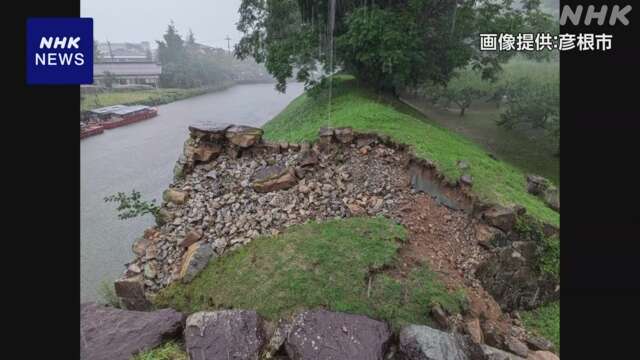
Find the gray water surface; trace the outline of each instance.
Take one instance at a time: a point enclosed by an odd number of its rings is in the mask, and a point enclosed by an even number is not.
[[[277,114],[291,101],[303,92],[303,84],[289,82],[286,94],[275,92],[273,84],[238,85],[229,89],[160,106],[158,116],[142,122],[106,131],[102,134],[81,140],[81,301],[98,300],[97,291],[102,281],[112,281],[121,275],[124,269],[124,264],[133,259],[131,244],[135,238],[141,236],[144,230],[154,224],[150,216],[126,220],[118,220],[114,203],[105,203],[102,198],[120,191],[128,193],[133,189],[140,191],[144,199],[160,201],[162,192],[171,183],[173,167],[181,152],[183,144],[188,135],[187,125],[195,122],[208,121],[260,126]]]

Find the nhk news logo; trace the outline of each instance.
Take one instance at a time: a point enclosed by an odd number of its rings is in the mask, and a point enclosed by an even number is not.
[[[91,84],[93,80],[93,19],[89,18],[28,18],[27,23],[27,84],[31,85],[40,84]]]

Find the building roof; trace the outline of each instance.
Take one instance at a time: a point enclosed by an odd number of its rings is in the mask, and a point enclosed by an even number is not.
[[[134,75],[161,75],[161,65],[154,63],[144,62],[146,63],[138,62],[140,63],[123,62],[119,63],[94,63],[94,76],[103,76],[107,71],[117,76]]]
[[[101,53],[102,57],[108,58],[112,56],[129,56],[146,55],[147,50],[151,50],[149,42],[133,43],[119,43],[103,42],[99,42],[98,48]]]

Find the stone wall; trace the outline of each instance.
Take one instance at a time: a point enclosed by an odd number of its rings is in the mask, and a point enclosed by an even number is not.
[[[262,235],[275,235],[288,226],[314,220],[366,215],[381,215],[393,217],[393,210],[399,202],[417,190],[428,192],[443,205],[464,211],[484,222],[489,230],[481,241],[496,249],[495,259],[500,259],[497,248],[511,245],[512,241],[500,243],[497,239],[510,239],[517,216],[524,214],[524,209],[517,207],[508,208],[484,203],[478,200],[472,192],[473,180],[468,174],[469,165],[462,158],[458,164],[463,175],[456,181],[448,180],[431,161],[417,157],[411,148],[394,142],[387,136],[369,133],[356,133],[349,128],[321,129],[318,140],[313,143],[274,143],[262,140],[262,129],[244,126],[199,124],[189,127],[190,137],[185,141],[183,152],[175,166],[173,183],[163,194],[163,201],[157,220],[158,226],[149,229],[131,246],[136,258],[129,263],[123,277],[116,281],[116,292],[125,307],[131,309],[146,309],[149,305],[148,296],[175,281],[190,282],[213,259],[237,248]],[[556,288],[547,284],[543,288]]]

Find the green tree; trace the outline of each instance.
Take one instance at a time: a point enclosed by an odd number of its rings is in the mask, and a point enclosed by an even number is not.
[[[105,87],[109,89],[111,89],[116,81],[116,75],[108,71],[106,71],[102,74],[104,74],[104,79]]]
[[[465,115],[465,111],[469,108],[474,101],[480,99],[489,95],[492,84],[488,81],[483,79],[479,73],[469,68],[457,72],[450,80],[446,87],[441,92],[440,96],[448,102],[452,102],[458,106],[460,110],[459,114],[461,117]]]
[[[99,63],[102,59],[102,54],[100,50],[99,49],[99,42],[95,40],[94,39],[93,46],[93,61],[97,63],[98,61]]]
[[[184,62],[186,55],[184,47],[184,42],[177,30],[173,21],[171,21],[167,28],[166,32],[163,36],[164,41],[157,41],[158,47],[158,57],[162,65],[172,63],[179,64]]]
[[[519,79],[507,85],[506,95],[508,100],[506,106],[507,110],[502,114],[498,124],[510,130],[518,125],[522,125],[538,129],[543,129],[559,143],[560,137],[559,94],[559,82],[557,78],[546,81],[533,81],[530,79]]]
[[[390,0],[371,5],[360,0],[341,0],[335,8],[335,20],[329,13],[333,0],[243,0],[239,9],[240,17],[238,28],[244,35],[235,48],[235,55],[242,59],[251,56],[258,62],[264,62],[267,69],[278,81],[277,89],[285,92],[287,79],[291,77],[294,68],[299,69],[298,79],[310,84],[315,81],[310,75],[319,67],[328,70],[333,59],[337,68],[342,68],[380,89],[394,89],[427,81],[443,84],[447,82],[455,70],[470,63],[486,78],[495,78],[502,64],[514,54],[507,52],[479,52],[479,33],[516,33],[533,23],[533,18],[549,16],[533,10],[540,4],[532,0],[524,1],[526,8],[513,10],[511,0],[497,2],[493,0]]]

